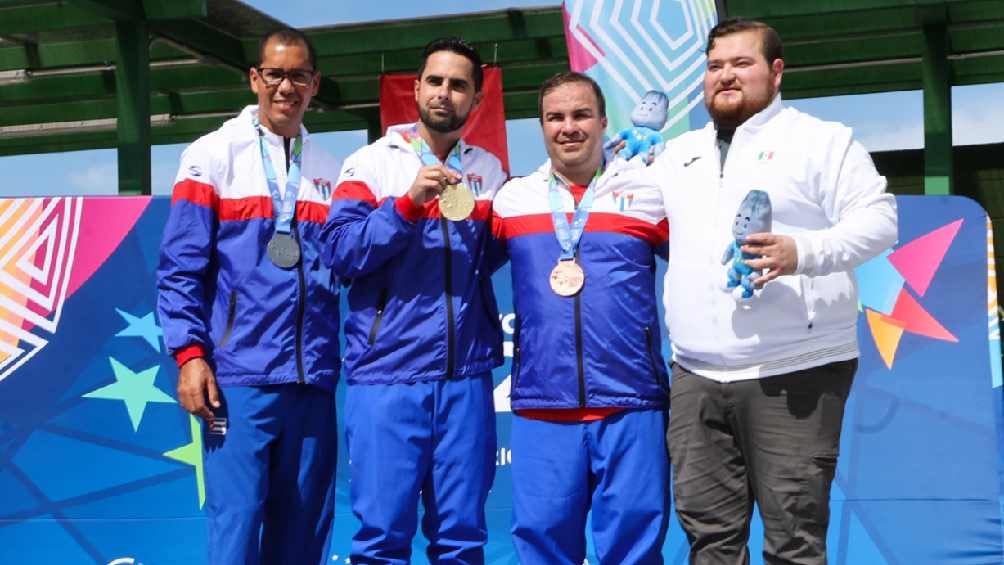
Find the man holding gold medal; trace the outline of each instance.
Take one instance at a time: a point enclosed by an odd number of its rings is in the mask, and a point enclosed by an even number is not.
[[[487,529],[483,508],[494,476],[496,442],[491,370],[501,364],[501,329],[484,253],[490,238],[488,227],[492,197],[507,177],[498,160],[486,150],[463,142],[460,131],[481,97],[483,73],[479,56],[467,42],[450,37],[427,45],[414,88],[421,121],[390,128],[385,136],[347,158],[336,188],[325,233],[328,244],[326,259],[338,275],[351,280],[346,331],[346,438],[350,456],[352,509],[362,525],[353,539],[350,560],[362,563],[409,563],[416,526],[419,497],[426,508],[421,527],[429,543],[427,553],[431,563],[483,563]]]
[[[578,73],[562,73],[546,81],[540,89],[539,110],[549,161],[529,176],[509,181],[495,198],[493,232],[505,245],[510,259],[516,317],[511,397],[513,410],[512,437],[513,540],[521,563],[582,564],[586,554],[585,527],[587,515],[592,509],[593,542],[601,563],[659,564],[669,514],[669,462],[664,450],[668,397],[667,372],[662,357],[655,285],[655,257],[667,249],[668,229],[659,188],[645,177],[643,160],[608,159],[603,152],[603,133],[607,123],[602,92],[593,79]]]

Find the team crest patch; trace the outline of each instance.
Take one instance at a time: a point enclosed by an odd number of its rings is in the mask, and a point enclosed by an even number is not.
[[[329,180],[321,178],[316,178],[312,180],[315,187],[321,195],[324,200],[330,199],[332,190],[331,182]]]
[[[475,195],[479,195],[482,189],[483,185],[483,177],[475,174],[467,174],[466,176],[468,189],[469,188]]]
[[[617,206],[618,211],[622,212],[632,207],[633,203],[634,195],[632,192],[622,191],[613,191],[612,196]]]

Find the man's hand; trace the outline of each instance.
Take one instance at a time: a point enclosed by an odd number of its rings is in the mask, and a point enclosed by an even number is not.
[[[215,378],[211,369],[206,361],[202,358],[193,358],[185,363],[180,369],[177,388],[177,394],[180,403],[185,410],[194,415],[199,416],[209,422],[214,418],[214,414],[209,407],[217,408],[221,406],[219,392]]]
[[[456,184],[462,180],[459,175],[440,164],[424,166],[420,169],[408,193],[414,204],[421,206],[439,195],[446,186]]]
[[[741,248],[743,252],[756,255],[762,255],[762,258],[746,260],[745,264],[757,271],[767,270],[763,275],[754,280],[755,288],[761,288],[768,282],[780,276],[793,274],[797,266],[797,250],[795,241],[791,236],[768,233],[757,233],[747,236]]]

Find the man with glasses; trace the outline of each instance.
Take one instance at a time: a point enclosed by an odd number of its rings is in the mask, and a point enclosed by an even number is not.
[[[178,400],[187,411],[204,419],[203,433],[209,560],[211,564],[326,563],[328,539],[333,514],[336,443],[334,389],[338,374],[338,290],[336,278],[320,258],[320,230],[328,212],[332,180],[337,176],[337,162],[313,142],[302,125],[303,114],[320,86],[314,51],[305,35],[288,28],[268,34],[259,44],[260,63],[249,70],[250,85],[259,102],[192,144],[182,156],[160,254],[158,311],[167,345],[179,367]]]

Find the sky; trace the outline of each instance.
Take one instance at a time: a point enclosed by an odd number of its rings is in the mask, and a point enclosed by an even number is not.
[[[919,148],[923,146],[922,95],[918,91],[797,100],[790,101],[791,105],[824,119],[840,121],[852,127],[856,138],[872,151]],[[115,148],[54,154],[0,157],[0,173],[6,181],[0,188],[0,196],[83,195],[112,195],[117,193],[117,164]],[[537,0],[439,0],[432,2],[397,0],[378,2],[319,2],[315,0],[244,0],[247,4],[292,26],[306,27],[497,10],[508,8],[558,5],[557,1]],[[953,142],[958,145],[1004,142],[1004,83],[952,88],[953,124]],[[537,119],[508,121],[507,128],[512,175],[525,175],[537,168],[546,157]],[[151,152],[153,193],[170,194],[183,145],[154,146]],[[366,142],[365,131],[322,133],[316,137],[327,150],[342,160]]]

